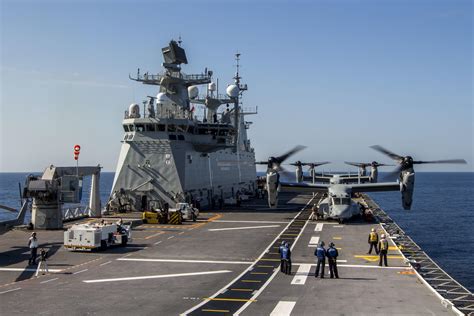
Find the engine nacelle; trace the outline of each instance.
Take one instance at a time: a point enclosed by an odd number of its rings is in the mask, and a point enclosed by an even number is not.
[[[301,166],[297,166],[295,171],[296,175],[296,182],[300,183],[303,182],[303,171]]]
[[[266,185],[268,196],[268,204],[270,208],[276,208],[278,204],[278,196],[279,178],[279,173],[273,170],[269,170],[268,172],[267,170],[266,181]]]
[[[412,171],[403,171],[400,176],[400,189],[402,197],[402,205],[405,210],[410,210],[412,205],[415,179],[415,173]]]
[[[372,183],[376,183],[378,179],[378,171],[377,167],[373,167],[371,168],[370,181]]]

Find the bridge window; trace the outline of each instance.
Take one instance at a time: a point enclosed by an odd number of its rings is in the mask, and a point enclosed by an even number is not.
[[[156,124],[146,124],[146,131],[154,132],[156,130],[155,125]]]
[[[137,132],[144,132],[145,130],[145,128],[143,124],[136,124],[135,127]]]
[[[134,127],[135,126],[131,124],[130,126],[129,124],[129,131],[132,132],[135,130]]]
[[[175,125],[171,124],[169,125],[168,126],[168,132],[175,132],[176,130],[176,129]]]
[[[166,125],[162,124],[158,124],[157,128],[158,128],[157,130],[161,132],[164,132],[166,129]]]
[[[170,134],[169,136],[169,140],[176,140],[177,139],[176,135],[174,135]]]
[[[177,136],[178,140],[180,140],[184,141],[185,139],[184,135],[179,135]]]
[[[349,198],[342,198],[341,200],[341,204],[346,205],[350,205],[351,199]]]
[[[124,130],[125,132],[129,132],[129,128],[128,125],[123,125]]]

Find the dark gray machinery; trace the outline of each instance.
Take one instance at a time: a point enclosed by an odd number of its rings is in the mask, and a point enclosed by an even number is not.
[[[82,195],[82,187],[83,177],[92,175],[89,204],[89,217],[101,217],[101,208],[99,184],[101,166],[89,167],[57,167],[52,165],[46,169],[41,177],[33,176],[28,176],[23,193],[23,198],[32,199],[32,223],[35,229],[63,229],[63,213],[62,208],[65,203],[80,203]]]

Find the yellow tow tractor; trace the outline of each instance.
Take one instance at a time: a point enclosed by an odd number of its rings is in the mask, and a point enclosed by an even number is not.
[[[168,222],[168,216],[167,212],[161,211],[157,210],[159,211],[145,211],[142,213],[142,217],[143,223],[148,224],[146,223],[153,224],[167,224]]]

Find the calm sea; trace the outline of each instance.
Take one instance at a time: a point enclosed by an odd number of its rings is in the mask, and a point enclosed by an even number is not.
[[[423,173],[419,172],[416,176],[416,183],[414,197],[414,203],[411,211],[402,210],[400,194],[396,192],[378,193],[370,194],[374,199],[439,265],[461,283],[472,291],[474,290],[474,229],[474,173]],[[16,208],[20,206],[18,183],[23,184],[28,173],[0,173],[0,204]],[[102,205],[106,203],[111,189],[114,173],[102,172],[101,177],[101,193]],[[84,181],[84,200],[88,199],[88,193],[90,182]],[[11,213],[0,211],[0,220],[13,217]]]

